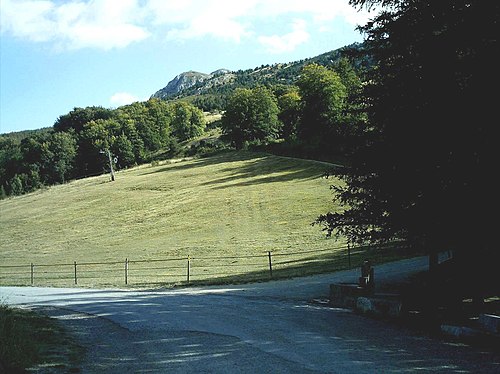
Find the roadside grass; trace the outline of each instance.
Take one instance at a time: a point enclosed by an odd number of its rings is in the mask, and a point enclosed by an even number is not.
[[[339,211],[341,207],[333,204],[329,185],[341,182],[321,177],[331,167],[326,163],[275,156],[263,153],[242,151],[223,153],[209,157],[175,162],[164,161],[154,165],[145,165],[116,173],[116,182],[110,182],[108,175],[83,179],[23,196],[0,201],[0,285],[30,285],[30,263],[35,263],[35,285],[73,286],[73,262],[80,264],[78,286],[124,285],[124,261],[129,259],[129,284],[154,283],[178,284],[186,280],[187,256],[191,257],[192,281],[209,282],[214,279],[228,281],[268,269],[268,251],[272,252],[276,262],[282,260],[288,264],[276,264],[276,276],[292,276],[315,272],[333,271],[335,263],[319,258],[324,255],[346,260],[345,243],[327,238],[318,226],[310,226],[317,216],[327,211]],[[308,261],[312,251],[317,251],[318,261]],[[293,271],[292,261],[305,263]],[[148,262],[157,259],[176,259],[170,262]],[[43,267],[39,264],[65,264],[60,266]],[[3,268],[12,265],[24,266],[20,268]],[[114,262],[114,264],[97,265],[102,262]],[[280,268],[290,268],[288,273]],[[270,278],[267,273],[262,279]]]
[[[0,305],[0,361],[6,372],[21,372],[28,368],[42,368],[47,369],[51,368],[68,369],[76,364],[82,352],[82,348],[75,344],[69,336],[59,325],[55,320],[32,311]]]

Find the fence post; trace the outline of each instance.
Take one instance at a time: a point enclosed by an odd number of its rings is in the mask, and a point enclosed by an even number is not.
[[[129,263],[128,258],[126,258],[125,263],[125,285],[128,285],[128,271]]]
[[[268,251],[269,268],[270,272],[270,278],[274,277],[273,276],[272,262],[272,258],[271,251]]]
[[[78,262],[74,261],[74,284],[77,285],[77,263]]]
[[[31,284],[33,287],[34,283],[34,265],[35,264],[31,263]]]
[[[187,282],[189,285],[190,281],[190,261],[191,263],[190,255],[188,255],[187,260]]]
[[[348,257],[348,266],[350,270],[351,268],[351,255],[350,244],[347,245]]]

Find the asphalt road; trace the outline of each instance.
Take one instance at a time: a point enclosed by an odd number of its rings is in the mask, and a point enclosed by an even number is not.
[[[420,336],[401,326],[356,315],[348,310],[328,307],[312,300],[327,298],[330,283],[342,281],[356,281],[358,274],[357,270],[297,279],[244,285],[177,289],[160,291],[103,290],[72,288],[0,287],[0,303],[37,308],[61,321],[88,350],[80,368],[82,373],[301,373],[399,373],[406,372],[459,373],[500,373],[500,355],[463,345]],[[377,286],[381,287],[425,268],[427,263],[425,257],[375,267]]]

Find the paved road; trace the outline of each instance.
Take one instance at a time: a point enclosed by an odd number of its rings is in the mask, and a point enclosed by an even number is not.
[[[0,287],[0,301],[10,304],[36,307],[61,320],[87,349],[87,355],[81,367],[82,373],[137,373],[141,372],[208,373],[388,373],[413,372],[466,373],[500,373],[500,359],[498,355],[458,344],[453,344],[416,335],[401,327],[356,315],[347,310],[327,307],[310,301],[327,297],[329,283],[341,281],[356,281],[358,270],[298,279],[236,286],[192,288],[160,291],[142,291],[13,287]],[[401,280],[406,274],[424,269],[427,263],[424,257],[375,267],[377,284],[383,286],[389,282]]]

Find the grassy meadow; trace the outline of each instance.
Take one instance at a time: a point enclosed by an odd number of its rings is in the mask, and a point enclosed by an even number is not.
[[[162,162],[158,165],[145,165],[118,172],[114,182],[106,175],[74,181],[22,196],[0,201],[0,284],[30,284],[30,263],[35,263],[35,284],[72,285],[74,276],[73,262],[78,262],[79,285],[124,285],[124,260],[129,258],[128,285],[155,282],[178,283],[185,280],[187,256],[191,256],[190,269],[191,281],[235,281],[238,274],[252,275],[251,279],[267,279],[269,270],[267,251],[273,251],[274,276],[291,276],[331,269],[329,261],[340,256],[340,250],[335,251],[342,243],[326,238],[320,227],[310,225],[319,214],[340,208],[333,205],[330,185],[336,181],[321,177],[330,166],[324,163],[243,151],[225,153],[201,159]],[[57,267],[42,267],[38,264],[62,264]],[[342,260],[345,268],[345,251],[342,249]],[[147,262],[166,258],[167,262]],[[101,262],[117,262],[105,265],[94,264]],[[23,268],[4,268],[18,264]]]

